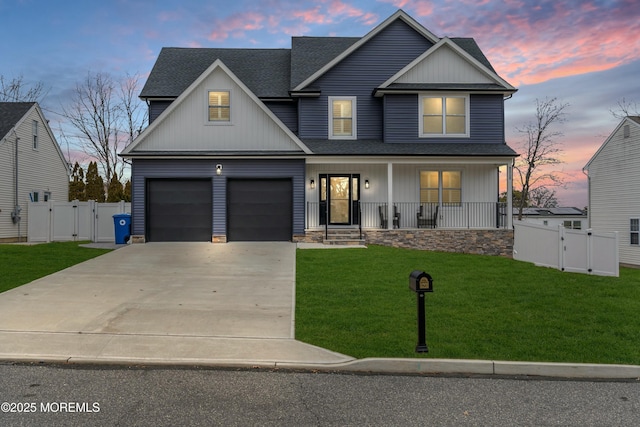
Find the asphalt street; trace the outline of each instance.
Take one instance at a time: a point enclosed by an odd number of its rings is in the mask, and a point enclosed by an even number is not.
[[[571,426],[633,426],[640,422],[640,383],[636,381],[581,381],[508,378],[375,375],[300,372],[268,370],[222,370],[199,368],[160,368],[51,365],[0,365],[0,426],[58,425],[73,426],[113,425],[160,426],[222,425],[227,426],[348,426],[352,425],[409,426],[437,425],[528,426],[554,425]]]

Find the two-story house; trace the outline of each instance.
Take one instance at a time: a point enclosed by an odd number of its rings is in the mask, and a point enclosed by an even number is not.
[[[195,240],[219,242],[249,240],[322,241],[343,230],[353,231],[366,242],[477,253],[510,254],[512,245],[511,207],[499,203],[499,167],[506,169],[510,190],[511,166],[516,153],[504,142],[504,102],[517,90],[498,75],[472,38],[439,38],[400,10],[362,37],[293,37],[290,49],[163,48],[140,95],[149,105],[150,125],[121,155],[132,160],[132,222],[134,241]]]
[[[614,231],[619,233],[619,263],[640,266],[640,116],[627,116],[621,121],[588,162],[583,169],[588,175],[588,196],[589,228],[599,231]]]
[[[51,200],[68,201],[69,169],[68,164],[58,144],[38,103],[34,102],[0,102],[0,242],[27,241],[28,203]]]

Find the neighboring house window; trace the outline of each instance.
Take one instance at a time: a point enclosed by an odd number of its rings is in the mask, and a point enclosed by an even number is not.
[[[338,97],[329,97],[329,139],[357,139],[357,123],[356,119],[357,113],[356,97],[336,98]]]
[[[565,220],[564,223],[564,228],[570,229],[574,229],[578,230],[582,228],[581,225],[581,221],[578,220],[574,221],[569,220]]]
[[[35,191],[31,193],[31,201],[34,202],[39,202],[39,193],[36,191]]]
[[[623,138],[629,138],[630,136],[630,126],[628,124],[623,126]]]
[[[468,96],[420,96],[420,136],[423,137],[468,137],[469,117],[469,100]]]
[[[640,218],[631,218],[630,221],[630,244],[633,245],[640,245]]]
[[[449,204],[453,203],[457,204],[461,203],[461,171],[420,171],[420,203],[441,203]]]
[[[208,121],[215,123],[226,122],[226,123],[230,122],[230,91],[208,91]]]
[[[38,149],[38,121],[35,121],[35,119],[32,123],[33,143],[33,149],[36,150]]]
[[[51,198],[51,192],[47,191],[44,191],[43,194],[43,200],[44,202],[48,202]]]

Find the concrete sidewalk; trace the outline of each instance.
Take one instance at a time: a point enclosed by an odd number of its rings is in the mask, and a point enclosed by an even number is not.
[[[550,377],[640,379],[640,366],[536,363],[473,360],[409,359],[363,359],[359,360],[295,340],[295,245],[290,243],[252,243],[213,244],[205,243],[152,243],[123,246],[114,251],[25,285],[0,294],[0,361],[104,364],[183,365],[230,367],[255,367],[335,371],[412,374],[530,375]]]

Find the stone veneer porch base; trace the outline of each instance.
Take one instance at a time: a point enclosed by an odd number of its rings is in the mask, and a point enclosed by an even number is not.
[[[511,257],[513,254],[514,234],[513,230],[503,229],[396,229],[392,230],[364,229],[363,236],[367,244],[435,251],[463,253],[504,256]],[[324,230],[309,230],[303,235],[294,236],[294,242],[317,243],[322,243],[324,238]]]

